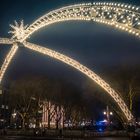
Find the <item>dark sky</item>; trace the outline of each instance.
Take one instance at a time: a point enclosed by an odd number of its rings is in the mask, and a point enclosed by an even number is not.
[[[30,41],[53,49],[68,55],[74,58],[104,77],[106,77],[103,72],[105,68],[116,66],[119,67],[122,65],[127,65],[131,67],[140,65],[140,39],[133,36],[127,33],[102,24],[98,24],[93,22],[67,21],[69,22],[58,23],[42,29],[32,35]],[[9,24],[12,24],[14,20],[20,21],[18,20],[24,19],[25,24],[31,24],[35,20],[49,11],[68,5],[82,2],[86,2],[86,0],[24,0],[0,0],[0,37],[9,37],[8,33],[7,33],[10,29]],[[63,73],[63,77],[73,81],[75,81],[75,77],[80,79],[81,77],[85,78],[84,76],[72,68],[66,65],[47,57],[31,51],[21,47],[18,52],[9,69],[6,75],[11,79],[15,79],[21,76],[33,74],[42,75],[51,75],[49,76],[60,77]],[[0,63],[3,59],[10,46],[1,46],[0,54],[1,58]],[[132,1],[127,0],[119,2],[123,3],[128,3],[136,5],[140,5],[138,0]],[[93,2],[92,0],[88,2]],[[76,81],[79,83],[79,80]],[[72,76],[74,79],[72,80]]]
[[[33,35],[31,37],[28,41],[45,46],[63,53],[77,60],[86,66],[90,68],[100,75],[104,78],[107,77],[104,73],[105,70],[112,67],[121,67],[122,65],[126,65],[130,68],[140,66],[140,39],[133,36],[127,33],[102,24],[91,22],[71,21],[55,24],[54,24],[40,30]],[[22,77],[26,75],[46,75],[52,77],[62,78],[72,82],[80,86],[88,79],[74,69],[68,66],[43,55],[36,53],[22,47],[20,47],[6,74],[6,78],[3,80],[10,79],[16,79]],[[25,24],[31,24],[35,20],[49,11],[54,10],[63,6],[83,2],[93,2],[93,0],[88,1],[84,0],[0,0],[0,37],[9,37],[8,33],[7,33],[10,29],[9,24],[12,24],[14,20],[20,21],[18,20],[24,19]],[[11,46],[7,46],[1,45],[0,52],[0,62],[2,62],[4,56],[10,47]],[[135,5],[140,5],[140,0],[124,0],[126,1],[117,0],[117,2],[134,4]]]
[[[74,58],[98,73],[102,73],[102,69],[106,67],[125,65],[134,66],[140,64],[140,39],[137,38],[129,34],[105,25],[99,24],[92,22],[88,22],[72,21],[70,22],[65,22],[57,24],[54,24],[46,28],[41,29],[33,35],[32,35],[30,40],[31,42],[43,45],[68,55]],[[16,20],[18,21],[24,18],[25,24],[30,24],[36,19],[49,11],[59,8],[63,6],[82,2],[86,2],[86,0],[25,0],[0,0],[0,36],[5,37],[9,36],[7,32],[10,30],[9,24]],[[62,75],[62,74],[68,78],[67,75],[73,75],[75,78],[75,74],[79,73],[67,66],[40,54],[34,53],[24,48],[20,48],[12,64],[11,63],[12,70],[8,71],[9,76],[15,77],[32,73],[37,74]],[[132,1],[128,0],[123,1],[119,1],[122,3],[131,3],[129,4],[139,5],[139,0]],[[9,47],[1,46],[1,56],[2,59]],[[92,0],[88,2],[93,2]]]
[[[58,23],[47,27],[40,30],[32,35],[28,41],[45,46],[58,51],[67,55],[77,60],[86,66],[90,68],[102,77],[108,82],[110,76],[106,71],[110,70],[115,72],[116,68],[119,68],[126,65],[129,69],[140,66],[140,39],[133,36],[127,33],[102,24],[91,22],[71,21],[67,21],[69,22]],[[62,63],[43,55],[33,52],[21,46],[6,73],[4,80],[4,84],[9,83],[9,81],[25,77],[32,75],[46,76],[57,79],[62,79],[77,85],[78,88],[84,92],[87,84],[88,78],[79,72],[67,65]],[[14,20],[20,21],[20,20],[24,19],[25,24],[30,24],[36,19],[50,11],[67,5],[84,2],[93,2],[93,0],[85,1],[87,0],[0,0],[0,37],[9,37],[8,32],[10,29],[9,24],[12,24]],[[8,51],[11,46],[0,45],[0,64],[2,64],[4,57]],[[140,5],[140,0],[115,0],[118,2],[125,3],[129,3],[135,5]],[[101,110],[105,108],[104,104],[98,104],[98,109]],[[93,107],[95,112],[99,111]],[[96,101],[92,104],[95,104],[99,101]]]
[[[46,28],[44,28],[33,34],[29,40],[30,41],[53,49],[63,53],[79,61],[86,66],[90,68],[102,76],[106,77],[103,72],[106,68],[115,66],[120,67],[123,65],[128,65],[131,69],[131,67],[140,65],[140,39],[133,36],[127,33],[102,24],[91,22],[70,21],[54,24]],[[47,57],[31,51],[21,47],[17,53],[15,58],[12,62],[11,66],[5,76],[11,79],[15,79],[25,75],[35,74],[38,75],[47,75],[55,77],[62,77],[74,82],[76,78],[78,83],[86,78],[84,76],[72,68],[66,65]],[[24,19],[25,24],[31,24],[35,20],[49,11],[68,5],[83,2],[92,2],[94,1],[74,0],[19,0],[1,0],[0,5],[0,37],[10,37],[7,32],[10,30],[9,24],[12,24],[14,20],[21,21],[19,20]],[[1,46],[0,54],[1,58],[1,63],[8,50],[11,46]],[[119,1],[122,3],[128,3],[136,5],[140,5],[139,0],[131,1],[126,0],[124,1]]]

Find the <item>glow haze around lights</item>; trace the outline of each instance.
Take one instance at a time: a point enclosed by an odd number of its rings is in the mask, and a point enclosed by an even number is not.
[[[59,60],[73,67],[81,72],[97,83],[100,86],[111,96],[118,105],[123,113],[127,120],[128,121],[132,121],[134,118],[123,100],[115,90],[106,82],[100,77],[92,71],[75,60],[67,56],[55,51],[26,41],[33,33],[37,31],[43,27],[46,27],[52,24],[65,21],[74,20],[90,21],[97,22],[112,26],[112,27],[120,29],[138,37],[140,37],[140,14],[139,7],[128,5],[127,4],[103,2],[95,2],[93,3],[85,3],[72,5],[68,6],[49,12],[33,22],[30,26],[25,26],[23,20],[19,23],[18,24],[16,20],[13,25],[9,26],[13,29],[12,30],[8,32],[12,34],[12,35],[11,39],[5,38],[0,38],[0,44],[11,44],[12,46],[11,50],[9,51],[0,70],[0,83],[1,83],[4,75],[18,48],[18,44],[19,42],[23,44],[25,48],[26,47],[30,49],[49,56]],[[107,16],[105,15],[106,11],[108,12]],[[124,14],[128,14],[125,17]],[[135,22],[134,19],[138,19]],[[135,27],[138,26],[138,28]],[[109,18],[106,17],[108,16]]]

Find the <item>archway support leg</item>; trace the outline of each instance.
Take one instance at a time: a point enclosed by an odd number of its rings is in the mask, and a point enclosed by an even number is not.
[[[2,80],[7,69],[10,63],[16,52],[18,48],[17,44],[15,43],[14,43],[11,49],[8,53],[6,57],[7,58],[5,58],[0,70],[0,85],[2,81]]]
[[[107,83],[100,77],[88,68],[81,64],[77,61],[67,56],[50,49],[31,43],[27,42],[23,42],[23,44],[25,47],[35,51],[49,56],[63,62],[64,63],[65,63],[73,67],[83,73],[95,82],[107,92],[114,100],[118,105],[126,118],[128,122],[132,120],[133,120],[134,117],[133,116],[129,110],[126,104],[125,103],[116,91],[110,87],[111,86]]]

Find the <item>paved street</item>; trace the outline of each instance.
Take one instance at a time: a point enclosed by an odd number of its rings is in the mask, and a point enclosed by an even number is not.
[[[22,137],[14,136],[16,137],[12,136],[8,136],[6,137],[2,137],[4,138],[0,137],[0,140],[132,140],[130,138],[120,137],[115,138],[113,137],[109,137],[95,138],[89,139],[75,138],[64,138],[66,139],[60,138],[53,138],[39,137]]]

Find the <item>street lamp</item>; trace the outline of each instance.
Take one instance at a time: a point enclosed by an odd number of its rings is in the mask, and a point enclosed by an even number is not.
[[[14,117],[14,120],[17,114],[15,110],[14,111],[12,115],[13,119]]]
[[[0,84],[0,95],[2,95],[2,86]]]
[[[110,115],[113,115],[112,111],[111,113],[110,111]]]
[[[12,115],[12,124],[14,128],[17,128],[17,113],[14,108],[14,112],[10,115]]]
[[[104,110],[103,114],[106,115],[108,125],[110,125],[110,116],[114,115],[112,114],[114,113],[110,111],[108,106],[107,105],[105,112]]]
[[[104,111],[103,114],[106,115],[106,111]]]
[[[35,123],[39,126],[41,126],[40,123],[40,118],[42,118],[43,108],[42,110],[43,105],[42,100],[41,102],[40,98],[38,99],[32,96],[30,98],[30,102],[31,104],[31,100],[36,101],[38,105],[37,111],[36,114],[36,122],[38,123]]]

